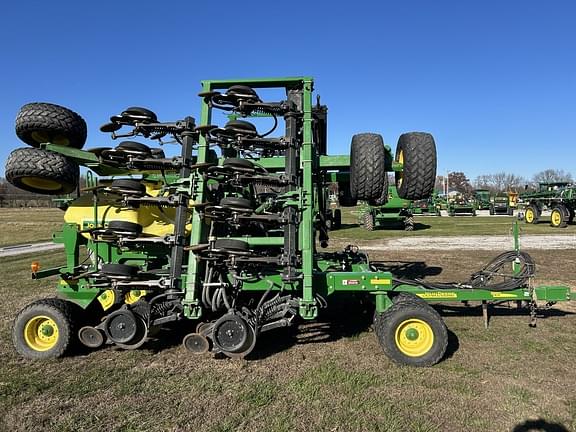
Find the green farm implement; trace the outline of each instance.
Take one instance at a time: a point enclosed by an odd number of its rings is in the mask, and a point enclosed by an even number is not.
[[[360,207],[358,219],[359,224],[365,229],[371,231],[379,227],[388,227],[400,224],[406,232],[414,230],[414,222],[412,201],[401,198],[398,194],[396,186],[389,185],[388,188],[388,195],[385,204],[381,205],[373,206],[364,201]]]
[[[489,210],[490,208],[491,202],[490,195],[490,191],[486,189],[477,189],[475,190],[474,191],[474,197],[477,204],[477,210]]]
[[[250,355],[262,333],[316,318],[337,296],[348,301],[361,296],[374,302],[374,330],[385,354],[398,363],[420,366],[434,365],[444,357],[449,338],[443,319],[429,303],[441,301],[523,301],[535,305],[536,300],[569,301],[569,288],[558,286],[535,287],[530,282],[535,270],[531,257],[517,249],[500,256],[463,284],[434,284],[419,280],[401,279],[371,264],[367,255],[352,244],[337,252],[321,250],[328,245],[329,185],[336,183],[348,196],[347,205],[359,200],[378,205],[388,197],[388,172],[394,172],[398,197],[409,200],[426,199],[433,191],[436,169],[436,147],[431,134],[417,132],[400,135],[394,156],[379,134],[364,133],[353,136],[350,155],[331,156],[327,154],[327,108],[313,97],[313,79],[305,77],[202,82],[200,122],[191,117],[163,123],[147,108],[129,107],[100,128],[114,139],[146,139],[148,143],[174,143],[179,150],[177,156],[167,156],[162,148],[128,140],[114,146],[82,150],[86,136],[86,123],[74,112],[52,104],[29,104],[22,108],[17,120],[17,135],[32,147],[13,150],[6,164],[6,177],[12,184],[27,190],[57,196],[77,190],[80,165],[97,174],[78,198],[68,204],[62,229],[53,235],[54,242],[64,244],[65,261],[60,267],[45,269],[33,262],[32,275],[35,279],[54,277],[58,297],[32,302],[17,315],[13,329],[14,348],[25,358],[42,359],[63,356],[76,341],[94,349],[107,345],[133,350],[145,344],[149,336],[166,325],[195,324],[195,330],[183,337],[183,346],[193,354],[219,353],[232,358]],[[259,94],[278,94],[278,100],[262,100]],[[261,131],[255,125],[256,121],[265,124]]]
[[[524,219],[526,223],[536,224],[540,221],[543,210],[551,210],[550,225],[557,228],[563,228],[573,222],[576,209],[576,186],[565,182],[560,183],[540,183],[538,192],[520,194],[520,198],[524,204]]]
[[[455,197],[449,198],[447,206],[448,214],[450,216],[465,215],[476,216],[477,205],[474,199],[460,195]]]
[[[490,215],[504,215],[513,216],[513,209],[510,205],[510,201],[507,194],[500,194],[495,196],[490,199],[490,204],[489,211]]]

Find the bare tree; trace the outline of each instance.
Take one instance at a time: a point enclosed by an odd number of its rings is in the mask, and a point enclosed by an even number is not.
[[[453,189],[461,193],[466,195],[471,194],[474,189],[470,183],[469,179],[467,178],[463,172],[452,172],[448,174],[449,188]]]
[[[485,174],[477,177],[474,183],[476,188],[487,189],[494,193],[501,193],[522,188],[527,181],[522,177],[511,173],[500,172],[493,174]]]
[[[533,176],[533,183],[541,183],[564,182],[572,182],[573,180],[572,174],[563,170],[555,169],[547,169],[538,173]]]

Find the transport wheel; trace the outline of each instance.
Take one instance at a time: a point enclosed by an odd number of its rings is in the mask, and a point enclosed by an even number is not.
[[[34,147],[38,147],[43,143],[49,143],[81,149],[85,143],[87,136],[87,127],[85,121],[76,113],[64,107],[48,103],[30,103],[23,106],[18,113],[15,126],[16,134],[23,142]]]
[[[341,224],[342,218],[340,209],[335,209],[332,214],[332,230],[337,230],[341,228]]]
[[[395,173],[395,176],[398,195],[402,198],[410,200],[416,200],[428,198],[432,194],[436,178],[436,172],[437,158],[435,142],[433,137],[430,133],[414,132],[402,134],[399,139],[396,150],[396,162],[403,164],[403,171]]]
[[[414,366],[431,366],[439,362],[445,354],[448,343],[448,336],[446,327],[440,315],[430,306],[420,299],[414,300],[405,298],[400,301],[395,302],[386,312],[375,314],[374,325],[376,335],[385,354],[396,363]]]
[[[567,225],[569,217],[569,211],[564,205],[560,204],[553,208],[551,214],[551,219],[550,226],[557,228],[565,228]]]
[[[76,162],[58,153],[50,152],[45,150],[33,148],[21,148],[11,152],[6,163],[5,172],[8,182],[21,189],[31,192],[48,195],[58,195],[67,194],[73,192],[77,187],[79,179],[79,167]]]
[[[538,207],[532,204],[528,206],[525,210],[524,217],[525,222],[528,223],[533,224],[537,224],[538,222],[540,212],[539,211]]]
[[[375,227],[375,219],[373,214],[369,212],[363,214],[363,228],[369,231],[373,231]]]
[[[72,344],[75,333],[75,325],[73,317],[73,304],[60,299],[44,299],[32,303],[24,308],[17,316],[14,322],[12,338],[16,351],[25,358],[36,359],[58,358],[64,355]]]
[[[407,231],[413,231],[414,229],[414,220],[413,216],[409,216],[404,219],[404,230]]]
[[[368,201],[377,200],[381,198],[383,194],[387,194],[386,152],[381,135],[370,133],[361,133],[353,136],[351,145],[350,186],[351,198],[354,200],[364,200]]]

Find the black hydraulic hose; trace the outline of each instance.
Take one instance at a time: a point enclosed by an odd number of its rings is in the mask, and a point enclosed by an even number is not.
[[[535,275],[535,263],[531,256],[525,252],[509,251],[501,254],[496,257],[481,270],[471,275],[470,279],[465,282],[453,282],[445,283],[429,282],[419,279],[410,280],[397,278],[392,279],[396,285],[404,284],[409,285],[420,286],[427,289],[434,290],[469,289],[485,289],[493,291],[508,291],[524,287],[529,279]],[[510,273],[498,273],[506,265],[510,265]],[[520,266],[517,272],[512,272],[512,267],[516,263]],[[493,281],[494,278],[504,279],[498,282]]]

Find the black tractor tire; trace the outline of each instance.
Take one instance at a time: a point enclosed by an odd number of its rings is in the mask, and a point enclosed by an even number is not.
[[[58,153],[50,152],[45,150],[33,148],[21,148],[11,152],[6,163],[5,172],[7,181],[18,188],[31,192],[48,195],[57,195],[68,194],[72,192],[77,188],[79,180],[79,167],[76,162]]]
[[[407,231],[413,231],[414,229],[414,218],[413,216],[409,216],[404,219],[404,230]]]
[[[350,169],[350,191],[352,200],[361,200],[370,201],[380,199],[383,194],[387,194],[386,152],[381,135],[372,133],[361,133],[353,136],[351,144]]]
[[[399,364],[421,367],[431,366],[439,362],[445,355],[448,343],[448,335],[446,326],[439,314],[429,305],[419,299],[410,300],[405,297],[399,301],[395,302],[389,309],[382,313],[376,313],[374,319],[374,327],[376,335],[385,354],[393,361]]]
[[[342,224],[342,219],[341,210],[339,209],[335,209],[332,214],[332,230],[337,230],[341,228]]]
[[[17,115],[15,127],[17,136],[24,142],[33,147],[38,147],[43,143],[49,143],[81,149],[85,144],[87,136],[87,128],[86,123],[82,117],[76,113],[64,107],[58,105],[47,103],[30,103],[23,106]]]
[[[524,214],[524,219],[526,223],[535,224],[537,224],[539,220],[540,216],[540,210],[535,204],[531,204],[525,209]]]
[[[569,211],[565,205],[561,204],[557,204],[552,210],[551,215],[551,219],[550,226],[557,228],[567,228],[568,222],[570,216]]]
[[[240,240],[230,239],[223,238],[225,239],[219,239],[214,242],[214,249],[231,251],[240,252],[248,252],[250,247],[248,243]]]
[[[401,198],[411,200],[418,200],[430,197],[434,189],[436,178],[437,157],[435,141],[432,135],[428,133],[418,132],[404,133],[400,136],[396,150],[396,161],[403,163],[403,168],[401,172],[396,172],[396,183],[398,194]]]
[[[76,305],[60,299],[53,298],[39,300],[30,304],[20,311],[14,322],[12,336],[14,347],[19,354],[28,359],[44,359],[61,357],[66,354],[75,340],[77,320],[75,309]]]
[[[115,276],[132,277],[136,275],[139,270],[139,267],[130,265],[114,263],[105,263],[107,264],[102,264],[101,273],[108,275]]]
[[[363,216],[363,228],[369,231],[373,231],[375,228],[375,219],[373,214],[369,212],[365,212]]]

